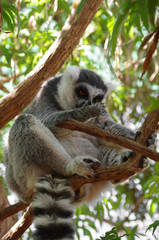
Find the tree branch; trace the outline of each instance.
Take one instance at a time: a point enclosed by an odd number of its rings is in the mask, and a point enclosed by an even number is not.
[[[30,206],[18,222],[0,239],[3,240],[18,240],[21,236],[29,227],[32,223],[33,219],[32,211],[31,210],[31,206]]]
[[[22,111],[31,101],[39,89],[41,85],[47,78],[56,74],[60,69],[77,44],[84,33],[86,28],[93,18],[97,10],[102,2],[102,0],[96,0],[92,1],[86,0],[81,11],[77,17],[76,11],[72,14],[68,18],[62,30],[60,35],[45,54],[37,65],[26,77],[23,82],[19,84],[13,92],[8,94],[8,95],[0,100],[0,128],[2,127],[10,120]]]
[[[91,126],[91,127],[86,124],[78,122],[74,120],[68,120],[70,121],[65,121],[59,124],[58,123],[58,127],[64,128],[72,130],[79,131],[86,133],[93,136],[98,137],[106,141],[115,143],[125,148],[127,148],[139,153],[152,159],[155,161],[159,161],[159,153],[155,152],[139,143],[136,142],[120,136],[115,135],[110,132],[106,131],[94,126]],[[158,112],[158,119],[159,117],[159,110]]]
[[[21,202],[21,201],[13,205],[11,205],[9,206],[0,210],[0,222],[9,217],[15,214],[29,206],[29,204],[27,203]]]
[[[94,169],[95,175],[96,176],[89,179],[89,180],[79,176],[70,176],[69,181],[70,185],[74,188],[78,188],[84,184],[90,182],[105,181],[109,180],[114,181],[112,180],[119,181],[117,180],[123,181],[127,179],[137,173],[143,170],[141,166],[140,160],[143,155],[143,152],[138,151],[141,154],[135,154],[137,155],[131,157],[124,163],[118,166],[101,167]],[[142,145],[144,150],[147,144],[147,140],[149,136],[153,134],[156,130],[158,125],[159,119],[159,110],[155,110],[155,111],[149,113],[146,118],[141,129],[141,133],[139,137],[137,139],[137,143],[143,144]],[[155,161],[159,161],[159,154],[155,152]],[[122,146],[126,145],[124,141],[124,145],[120,144]],[[137,150],[131,148],[132,150],[137,151]],[[119,140],[118,145],[120,142]],[[127,147],[130,148],[130,146]]]

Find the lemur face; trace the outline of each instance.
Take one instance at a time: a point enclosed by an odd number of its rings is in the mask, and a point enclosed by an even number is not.
[[[72,109],[80,107],[86,102],[90,104],[94,104],[97,102],[104,102],[106,94],[110,91],[113,84],[109,82],[105,82],[94,72],[90,70],[84,69],[80,69],[79,67],[75,66],[70,66],[64,73],[60,81],[58,88],[58,98],[57,96],[58,101],[65,111],[66,110]]]
[[[76,108],[80,107],[86,102],[88,102],[91,106],[91,104],[95,104],[97,102],[103,102],[105,97],[106,92],[102,89],[97,88],[94,86],[92,86],[87,83],[81,82],[83,83],[77,83],[74,90],[74,99],[76,104],[75,106]]]

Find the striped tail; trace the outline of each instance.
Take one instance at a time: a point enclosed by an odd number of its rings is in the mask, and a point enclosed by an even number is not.
[[[35,188],[36,188],[32,206],[35,222],[36,229],[35,234],[37,240],[73,240],[75,231],[73,219],[73,213],[74,213],[72,204],[74,199],[74,193],[71,187],[66,183],[66,179],[54,179],[51,175],[47,175],[39,178],[36,184]]]

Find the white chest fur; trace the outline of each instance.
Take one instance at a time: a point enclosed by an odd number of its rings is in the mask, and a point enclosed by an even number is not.
[[[100,151],[99,150],[99,146],[95,137],[90,136],[86,134],[75,131],[70,131],[68,134],[59,138],[58,138],[63,147],[64,147],[71,157],[82,156],[89,155],[98,159]]]

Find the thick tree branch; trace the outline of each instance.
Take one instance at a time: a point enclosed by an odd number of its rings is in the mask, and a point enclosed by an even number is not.
[[[101,181],[112,180],[116,180],[120,179],[120,181],[124,180],[128,178],[141,171],[142,171],[140,160],[143,154],[141,153],[129,158],[128,161],[127,161],[119,166],[105,167],[101,167],[94,170],[95,174],[95,177],[93,177],[89,180],[78,176],[72,176],[69,180],[70,183],[73,188],[79,187],[86,183],[91,182]],[[159,110],[156,110],[148,114],[145,120],[141,129],[141,134],[136,141],[144,146],[148,145],[147,144],[146,142],[148,138],[148,137],[153,134],[156,130],[159,122]],[[154,160],[159,161],[158,153],[156,156]]]
[[[23,82],[18,85],[16,89],[5,97],[0,100],[0,128],[2,127],[10,120],[18,114],[28,105],[35,95],[39,89],[43,81],[49,77],[55,75],[60,69],[77,44],[84,33],[86,28],[93,18],[94,15],[102,2],[102,0],[93,0],[95,1],[86,0],[81,11],[77,17],[76,11],[68,18],[62,30],[60,35],[45,54],[41,60],[37,65],[26,77]]]
[[[100,129],[101,128],[91,126],[91,127],[83,123],[78,122],[74,120],[68,120],[70,121],[65,121],[59,124],[58,123],[58,127],[64,128],[72,130],[80,131],[96,137],[98,137],[106,141],[115,143],[125,148],[127,148],[139,153],[152,159],[156,161],[159,161],[159,153],[155,152],[139,143],[136,142],[120,136],[115,135],[110,132]],[[159,116],[159,110],[158,112],[158,118]]]

